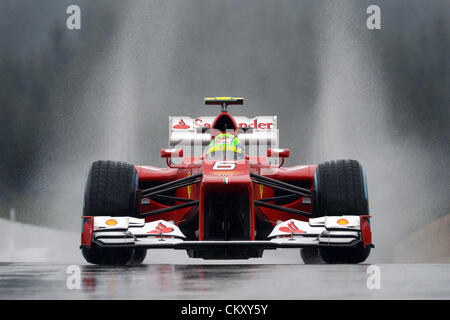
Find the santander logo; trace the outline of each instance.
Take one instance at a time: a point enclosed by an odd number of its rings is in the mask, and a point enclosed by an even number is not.
[[[157,227],[153,230],[146,233],[150,234],[154,234],[169,233],[173,231],[174,229],[170,227],[164,225],[163,223],[159,222]]]
[[[177,124],[172,127],[175,129],[188,129],[191,127],[185,123],[183,119],[179,119],[181,120]]]
[[[200,118],[195,119],[191,119],[187,122],[192,121],[192,124],[188,124],[181,118],[174,126],[173,124],[173,129],[186,129],[195,128],[210,128],[212,124],[209,122],[207,122]],[[269,130],[273,129],[274,122],[268,122],[262,121],[262,122],[258,119],[254,119],[250,121],[239,122],[239,120],[237,124],[239,128],[245,128],[264,129]]]
[[[294,224],[293,220],[292,222],[288,223],[288,227],[286,227],[284,226],[279,228],[280,231],[288,233],[298,234],[305,233],[305,231],[298,229],[298,227]]]
[[[245,128],[264,129],[272,129],[273,123],[271,122],[258,122],[258,119],[254,119],[253,121],[249,122],[238,122],[237,124],[239,128]],[[194,120],[194,124],[192,124],[196,127],[203,127],[207,128],[211,127],[211,123],[203,122],[203,120],[199,118],[198,118]]]

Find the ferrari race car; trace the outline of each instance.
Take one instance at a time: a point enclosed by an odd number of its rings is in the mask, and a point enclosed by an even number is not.
[[[169,117],[169,148],[161,148],[161,157],[165,158],[167,166],[163,168],[146,165],[136,165],[115,161],[96,161],[91,166],[85,188],[81,241],[82,254],[89,263],[107,265],[137,264],[143,262],[149,249],[174,249],[185,250],[190,258],[217,259],[245,259],[262,257],[264,251],[280,248],[297,248],[305,263],[359,263],[365,261],[373,247],[365,171],[356,160],[329,161],[319,164],[283,167],[284,161],[290,154],[289,149],[278,147],[277,116],[233,117],[228,111],[228,105],[243,105],[243,98],[218,97],[205,99],[205,105],[220,105],[222,110],[217,117]]]

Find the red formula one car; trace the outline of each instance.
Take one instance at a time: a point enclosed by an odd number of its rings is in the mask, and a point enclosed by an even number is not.
[[[356,160],[329,161],[316,165],[301,165],[283,168],[284,159],[289,156],[290,150],[278,148],[277,116],[261,116],[253,118],[231,116],[227,109],[229,105],[243,105],[243,98],[219,97],[205,99],[206,105],[220,105],[223,111],[216,117],[169,117],[169,149],[161,149],[161,157],[166,159],[166,168],[112,161],[97,161],[92,164],[86,184],[82,223],[81,247],[83,255],[88,262],[95,264],[135,264],[143,261],[148,249],[185,249],[189,257],[208,259],[245,259],[262,257],[264,250],[280,248],[301,248],[301,257],[305,263],[359,263],[365,261],[373,247],[371,232],[368,199],[365,172]]]

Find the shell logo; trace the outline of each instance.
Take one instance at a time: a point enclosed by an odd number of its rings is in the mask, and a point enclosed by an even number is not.
[[[110,219],[105,222],[106,225],[113,226],[117,224],[117,221],[113,219]]]
[[[338,220],[337,219],[337,223],[340,225],[346,225],[350,222],[347,220],[342,218]]]

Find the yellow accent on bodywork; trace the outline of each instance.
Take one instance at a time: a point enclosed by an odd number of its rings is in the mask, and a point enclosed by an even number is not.
[[[243,102],[244,97],[207,97],[203,99],[205,100],[203,101],[208,102],[231,102]]]
[[[188,185],[187,188],[188,194],[188,198],[191,199],[191,185]],[[190,174],[189,172],[187,176],[191,176],[191,172]]]

